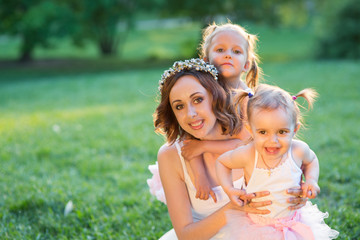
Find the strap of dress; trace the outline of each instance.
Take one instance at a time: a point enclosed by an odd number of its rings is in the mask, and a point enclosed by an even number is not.
[[[256,168],[259,154],[257,154],[259,153],[255,150],[254,169],[253,167],[252,176]],[[247,186],[246,186],[245,176],[244,179],[242,187],[244,189],[246,189]],[[251,176],[247,183],[247,185],[248,185],[251,180],[252,177]]]
[[[254,169],[253,170],[256,168],[259,154],[258,153],[255,149],[255,156]]]
[[[187,171],[187,170],[186,166],[185,161],[181,153],[181,148],[178,142],[176,140],[175,145],[177,149],[178,154],[181,161],[182,166],[184,174],[184,177],[186,181],[191,179],[190,178],[190,177]]]
[[[299,168],[299,167],[295,162],[294,157],[293,159],[292,148],[292,144],[291,144],[288,152],[288,156],[286,160],[287,162],[288,160],[290,164],[296,168],[296,169],[301,171],[302,172],[301,168]]]

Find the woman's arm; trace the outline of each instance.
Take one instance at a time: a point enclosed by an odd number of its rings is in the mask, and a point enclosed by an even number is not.
[[[224,207],[210,216],[203,220],[195,223],[193,220],[190,201],[184,179],[182,167],[175,146],[163,146],[158,153],[158,157],[159,171],[167,202],[168,211],[175,231],[179,239],[208,239],[215,235],[226,223],[224,211]]]
[[[240,208],[236,208],[234,205],[229,203],[204,219],[198,222],[193,222],[193,220],[190,201],[184,179],[182,167],[175,146],[164,146],[159,150],[158,157],[159,171],[165,194],[169,213],[175,231],[179,239],[208,239],[215,235],[226,223],[225,212],[228,209],[237,209],[251,213],[263,214],[267,214],[267,210],[259,210],[256,208],[269,205],[269,202],[261,202],[248,204]],[[266,193],[257,193],[255,197],[261,197],[266,195]],[[248,198],[254,198],[256,194],[249,194]]]

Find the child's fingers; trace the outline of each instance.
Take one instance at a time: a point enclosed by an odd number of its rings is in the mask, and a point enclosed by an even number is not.
[[[246,195],[246,191],[242,189],[234,189],[233,192],[234,195],[236,195],[241,198],[244,197],[244,199]]]
[[[201,193],[198,189],[196,192],[195,198],[198,198],[196,199],[200,198],[201,194]]]
[[[316,198],[317,194],[317,192],[315,188],[311,187],[310,187],[308,191],[307,196],[308,198],[312,199]]]
[[[216,204],[217,200],[217,199],[215,194],[213,190],[210,191],[210,195]]]
[[[205,191],[204,191],[202,195],[203,199],[202,197],[202,200],[208,200],[209,197],[209,193]]]
[[[317,196],[315,194],[317,193],[313,192],[310,188],[310,191],[309,189],[306,196],[309,197],[307,198],[313,199]]]
[[[199,190],[198,190],[195,197],[202,200],[207,200],[209,199],[209,195],[208,191],[202,190],[203,189]]]
[[[307,186],[303,186],[302,189],[302,196],[307,197],[309,189],[309,187]]]
[[[234,202],[237,206],[242,207],[244,206],[244,201],[237,197],[238,196],[234,196],[231,198],[232,202]]]

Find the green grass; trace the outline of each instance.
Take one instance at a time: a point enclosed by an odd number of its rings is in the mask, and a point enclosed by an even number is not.
[[[151,209],[161,204],[152,202],[145,185],[148,174],[146,166],[155,160],[157,148],[162,141],[153,134],[151,113],[154,105],[153,99],[155,88],[155,81],[145,80],[144,75],[156,80],[160,72],[148,70],[135,75],[131,72],[63,77],[44,78],[34,81],[30,78],[17,83],[3,83],[0,90],[1,114],[0,126],[2,151],[1,184],[2,194],[0,204],[1,229],[0,239],[73,239],[78,237],[82,239],[118,239],[127,235],[132,240],[153,231],[152,227],[161,228],[156,222],[158,217],[166,220],[166,211],[164,206],[160,207],[163,211]],[[73,201],[76,207],[74,212],[66,217],[63,216],[64,206],[69,200]],[[150,221],[143,221],[143,216]]]
[[[200,35],[199,26],[190,24],[171,30],[136,31],[130,34],[122,59],[117,58],[97,59],[95,48],[89,45],[83,49],[75,49],[66,41],[61,42],[58,49],[47,51],[38,48],[36,55],[37,61],[31,64],[20,65],[7,61],[0,63],[0,155],[1,162],[0,175],[0,239],[157,239],[171,227],[166,207],[150,195],[146,182],[151,175],[146,166],[155,162],[158,148],[163,144],[164,139],[153,132],[152,114],[156,106],[155,97],[159,78],[163,71],[171,65],[171,59],[180,59],[190,54]],[[319,91],[320,97],[314,108],[305,119],[308,126],[302,129],[300,134],[318,155],[321,166],[320,185],[322,192],[314,201],[322,211],[328,211],[330,215],[326,222],[341,233],[339,239],[360,239],[360,194],[359,163],[360,129],[358,125],[360,100],[359,61],[331,61],[317,62],[311,60],[314,40],[312,34],[305,30],[271,29],[262,26],[248,25],[250,32],[258,34],[260,39],[259,49],[267,82],[278,85],[294,93],[304,87],[312,87]],[[1,38],[0,43],[0,59],[15,59],[18,41]],[[70,199],[76,207],[69,215],[64,216],[64,207]]]
[[[158,79],[164,68],[145,70],[113,72],[46,77],[21,75],[21,81],[6,81],[0,83],[0,130],[1,160],[0,235],[0,239],[156,239],[171,227],[166,208],[149,194],[146,179],[151,176],[146,167],[155,161],[157,151],[164,139],[153,132],[151,115],[156,105],[155,98]],[[320,159],[321,169],[320,184],[322,192],[315,201],[321,210],[329,212],[328,224],[341,232],[340,239],[358,239],[360,235],[360,200],[359,159],[360,130],[357,126],[360,115],[358,110],[360,85],[357,77],[360,73],[357,62],[338,61],[334,62],[299,62],[263,64],[269,83],[274,83],[293,92],[305,87],[315,87],[320,93],[320,98],[307,118],[308,128],[302,131],[302,137],[315,151]],[[71,199],[76,207],[66,218],[63,213],[65,205]]]

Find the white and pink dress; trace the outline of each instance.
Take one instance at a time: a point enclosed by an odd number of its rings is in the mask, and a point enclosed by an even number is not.
[[[323,213],[314,205],[309,201],[304,207],[298,210],[292,211],[287,208],[291,205],[286,200],[291,196],[285,192],[287,189],[300,186],[302,171],[293,160],[290,148],[284,161],[277,167],[271,170],[270,175],[268,169],[257,168],[258,158],[258,153],[255,154],[255,160],[254,169],[248,183],[243,186],[248,193],[263,191],[269,191],[270,195],[252,201],[260,201],[271,200],[272,204],[263,208],[271,211],[271,213],[266,215],[250,214],[246,214],[240,211],[231,210],[227,212],[228,231],[230,232],[231,239],[262,240],[291,240],[295,239],[298,240],[302,239],[307,240],[322,240],[333,239],[337,237],[339,233],[331,228],[324,222],[324,218],[328,218],[328,213]]]

